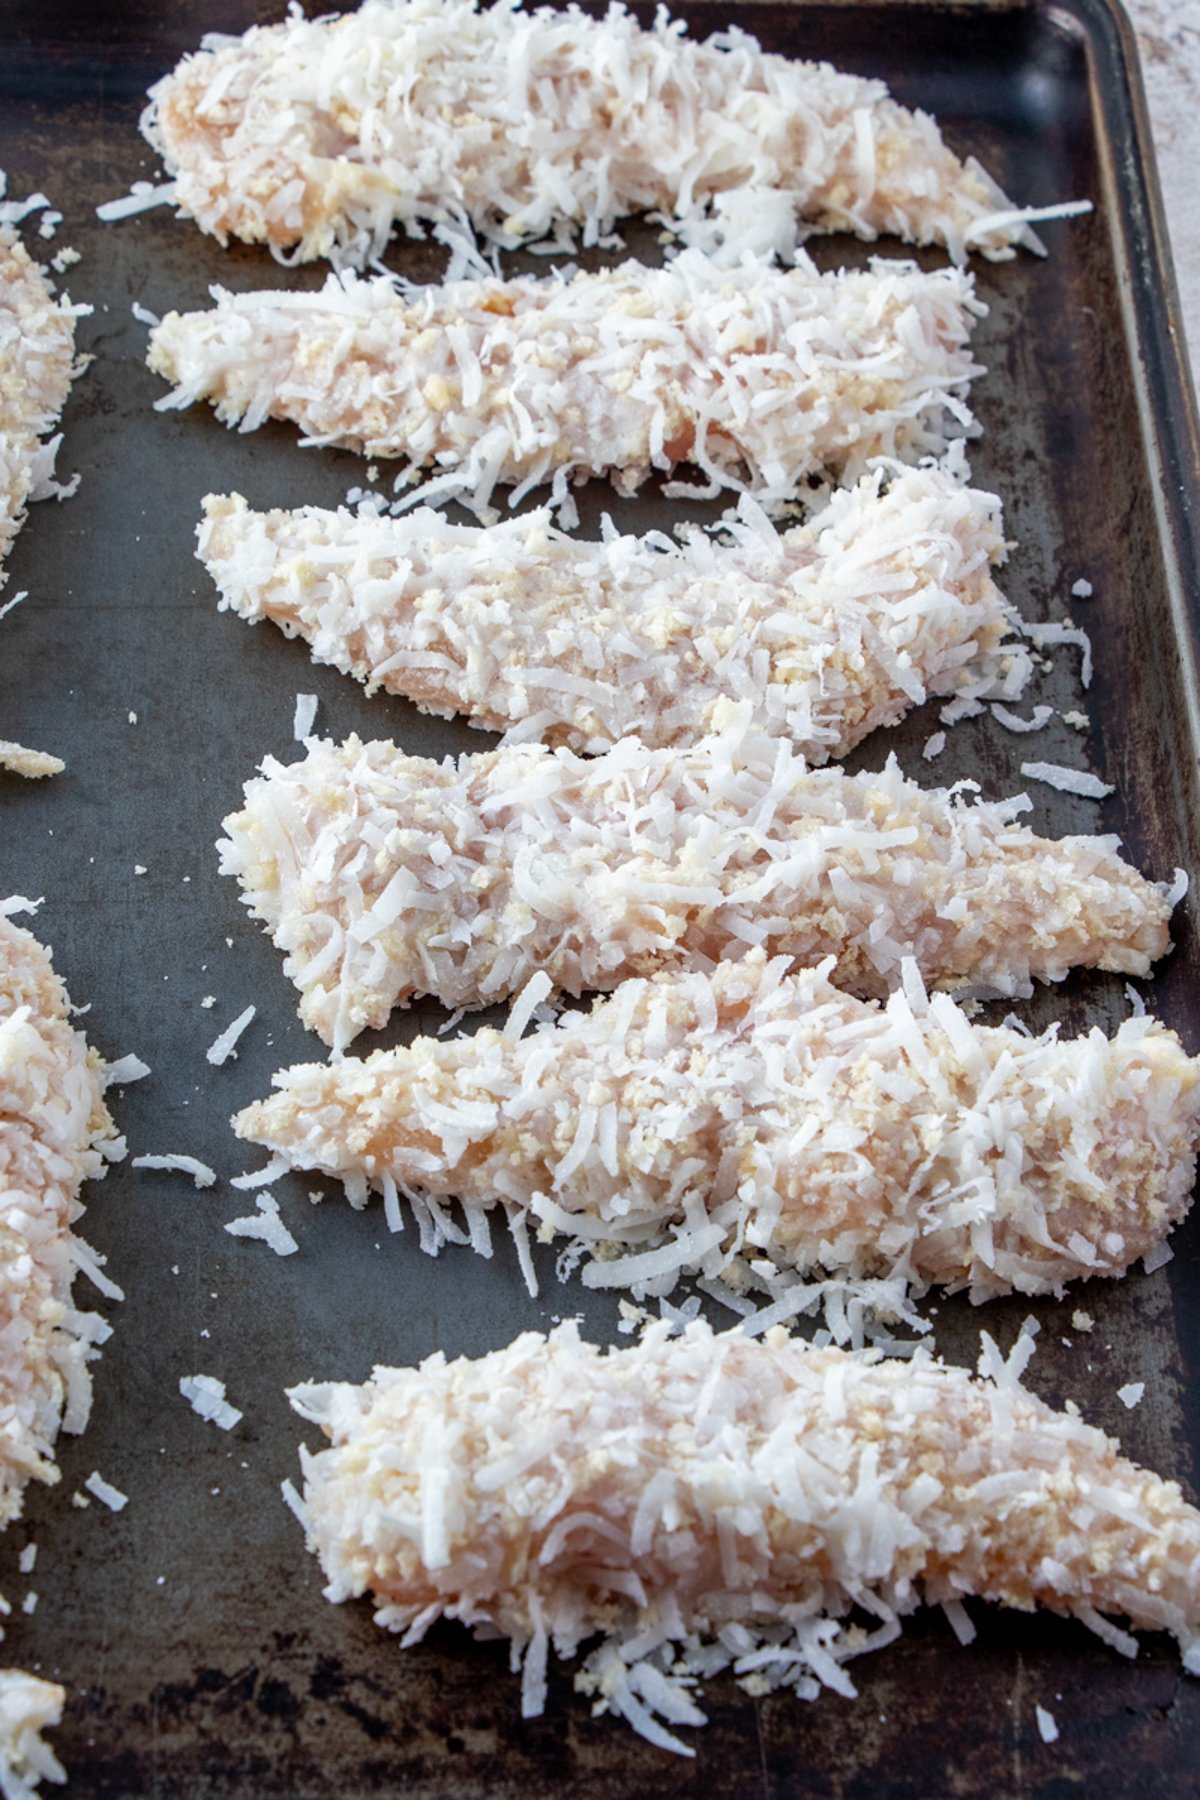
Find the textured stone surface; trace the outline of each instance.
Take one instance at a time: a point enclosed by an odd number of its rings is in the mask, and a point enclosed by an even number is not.
[[[1200,366],[1200,192],[1194,175],[1200,150],[1200,0],[1125,0],[1138,36],[1160,176],[1168,219],[1194,379]]]

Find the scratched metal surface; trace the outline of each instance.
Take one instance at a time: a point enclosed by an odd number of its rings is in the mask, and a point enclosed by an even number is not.
[[[334,1198],[310,1207],[302,1179],[277,1186],[301,1253],[285,1261],[221,1232],[243,1200],[120,1168],[92,1192],[86,1231],[128,1293],[98,1373],[95,1418],[83,1440],[62,1445],[63,1487],[30,1495],[26,1520],[0,1541],[0,1588],[40,1593],[35,1614],[10,1623],[4,1656],[60,1676],[72,1696],[57,1743],[83,1796],[396,1794],[469,1797],[765,1795],[1192,1793],[1200,1698],[1167,1642],[1151,1640],[1129,1665],[1072,1624],[975,1608],[979,1642],[961,1652],[940,1617],[916,1618],[899,1644],[855,1668],[860,1699],[752,1700],[717,1682],[694,1764],[659,1755],[611,1720],[594,1721],[558,1672],[543,1720],[523,1725],[503,1654],[447,1627],[407,1654],[373,1627],[367,1605],[330,1607],[278,1491],[303,1433],[281,1397],[286,1383],[309,1376],[364,1378],[373,1362],[484,1350],[576,1309],[599,1338],[615,1337],[612,1303],[573,1286],[528,1299],[507,1246],[491,1265],[453,1251],[434,1264]],[[0,162],[16,195],[42,186],[68,217],[55,242],[83,252],[68,287],[96,309],[79,336],[96,360],[70,400],[62,467],[84,472],[75,500],[37,508],[11,559],[11,588],[31,595],[0,627],[2,734],[62,751],[70,768],[54,783],[0,785],[0,888],[47,896],[38,921],[102,1051],[141,1053],[155,1072],[117,1106],[135,1151],[191,1151],[228,1177],[244,1165],[226,1122],[285,1063],[312,1054],[274,951],[216,875],[211,842],[260,756],[288,752],[296,690],[317,692],[322,730],[393,735],[409,749],[440,752],[489,742],[310,666],[301,646],[221,615],[190,549],[202,494],[236,487],[257,504],[335,503],[365,472],[348,453],[299,451],[286,428],[228,435],[205,410],[159,417],[132,306],[199,305],[209,284],[316,283],[321,271],[281,273],[259,252],[221,249],[163,211],[105,229],[91,209],[156,169],[135,130],[141,92],[208,28],[237,29],[276,10],[250,0],[0,3]],[[1093,196],[1092,219],[1045,229],[1052,256],[978,271],[992,313],[980,328],[978,479],[1003,493],[1014,549],[1007,586],[1027,616],[1062,618],[1072,604],[1096,643],[1096,681],[1084,702],[1075,652],[1058,652],[1033,697],[1091,713],[1085,738],[1058,719],[1036,740],[1012,738],[990,718],[958,725],[938,763],[920,763],[934,708],[862,748],[858,763],[875,766],[891,748],[927,779],[973,776],[993,795],[1016,786],[1022,755],[1087,763],[1119,786],[1104,806],[1041,791],[1034,819],[1051,830],[1113,828],[1152,874],[1200,867],[1192,625],[1194,440],[1178,374],[1171,288],[1120,28],[1101,0],[1051,6],[745,4],[735,10],[771,47],[887,76],[902,99],[926,105],[1024,201]],[[945,1354],[969,1362],[984,1323],[1007,1345],[1029,1309],[1044,1325],[1031,1385],[1121,1435],[1129,1452],[1196,1489],[1199,1229],[1189,1222],[1165,1271],[1079,1290],[1061,1306],[941,1304],[935,1323]],[[1149,993],[1197,1049],[1197,946],[1185,911],[1177,949]],[[1128,1008],[1120,982],[1088,977],[1037,999],[1029,1018],[1111,1023]],[[246,1417],[229,1436],[198,1421],[177,1394],[180,1375],[216,1373]],[[670,507],[587,491],[585,527],[609,506],[627,529],[670,522]],[[204,1046],[251,999],[259,1013],[235,1063],[210,1070]],[[69,1501],[92,1468],[131,1496],[119,1517]],[[701,35],[731,16],[724,3],[684,9]],[[1035,1702],[1055,1712],[1063,1735],[1044,1747],[1034,1726]],[[393,258],[409,272],[436,273],[435,259],[410,245]],[[1126,1414],[1114,1391],[1130,1378],[1147,1382],[1146,1400]],[[17,1554],[29,1539],[41,1550],[33,1578],[17,1576]],[[833,240],[816,247],[826,264],[862,251]],[[426,1007],[396,1024],[402,1037],[439,1017]],[[1097,1319],[1086,1339],[1070,1326],[1075,1305]],[[1068,599],[1079,575],[1095,584],[1093,600]]]

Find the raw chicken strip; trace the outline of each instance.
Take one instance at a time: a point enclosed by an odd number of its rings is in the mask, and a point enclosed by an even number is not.
[[[697,44],[662,9],[647,31],[619,4],[595,20],[576,9],[479,8],[470,0],[370,0],[351,15],[253,28],[241,37],[214,36],[151,89],[142,129],[167,166],[179,208],[222,242],[232,236],[360,265],[381,252],[396,222],[419,237],[423,221],[465,221],[507,249],[560,229],[557,241],[595,244],[623,214],[656,210],[701,229],[711,205],[730,244],[790,249],[799,225],[947,244],[959,259],[975,244],[993,259],[1009,256],[1015,243],[1039,246],[1001,190],[972,157],[964,164],[944,145],[934,119],[895,104],[882,83],[762,52],[755,39],[735,28]]]
[[[222,871],[238,877],[248,909],[265,922],[302,994],[301,1017],[336,1049],[418,994],[435,994],[449,1007],[479,1007],[512,996],[540,968],[566,993],[609,988],[662,967],[701,968],[742,957],[756,944],[801,966],[834,954],[838,984],[874,996],[898,984],[902,958],[912,955],[930,984],[1016,994],[1082,965],[1141,975],[1168,949],[1169,899],[1120,858],[1115,837],[1040,838],[1015,822],[1027,799],[971,803],[960,790],[920,790],[890,761],[882,774],[808,769],[786,741],[748,732],[734,708],[728,728],[687,750],[649,750],[630,738],[593,760],[539,746],[516,746],[440,762],[405,755],[390,742],[308,740],[306,760],[285,766],[268,757],[219,845]]]
[[[677,544],[661,535],[583,543],[554,530],[545,510],[490,528],[456,527],[428,508],[402,519],[312,508],[256,514],[239,496],[206,498],[198,552],[222,594],[221,605],[251,622],[265,617],[309,642],[314,658],[443,715],[465,712],[472,723],[597,753],[628,734],[656,747],[691,742],[711,731],[722,702],[750,698],[756,726],[789,739],[813,764],[844,755],[874,728],[895,723],[929,695],[1019,694],[1030,671],[1029,654],[1007,634],[1021,627],[990,574],[1006,553],[999,501],[939,470],[907,470],[881,492],[881,475],[867,476],[806,523],[780,535],[746,499],[738,521],[720,541],[694,531]]]
[[[53,297],[44,271],[33,262],[9,228],[0,227],[0,587],[6,579],[3,564],[30,500],[56,490],[51,480],[58,437],[45,445],[39,441],[52,428],[66,400],[73,377],[80,371],[75,356],[75,319],[91,310]]]
[[[19,1669],[0,1669],[0,1791],[7,1800],[25,1800],[43,1779],[56,1783],[66,1782],[66,1772],[39,1733],[60,1723],[66,1696],[65,1689]]]
[[[689,250],[667,268],[652,269],[633,261],[601,274],[454,281],[436,289],[402,288],[390,279],[330,278],[320,293],[214,291],[215,310],[166,317],[151,333],[148,365],[176,385],[159,410],[210,400],[222,420],[250,431],[268,417],[292,420],[313,443],[347,445],[370,456],[406,458],[401,481],[435,464],[422,496],[459,494],[485,510],[496,485],[518,485],[512,501],[540,483],[609,473],[620,492],[631,493],[655,470],[693,462],[714,489],[746,489],[771,506],[790,500],[815,476],[853,482],[876,455],[917,461],[974,428],[965,393],[978,369],[967,348],[972,321],[984,311],[969,276],[954,268],[925,273],[910,264],[876,261],[870,270],[821,275],[807,260],[785,272],[758,261],[728,270]]]
[[[665,1726],[702,1723],[691,1679],[731,1665],[752,1693],[787,1684],[808,1699],[823,1685],[853,1695],[845,1660],[898,1635],[900,1618],[920,1605],[976,1595],[1028,1612],[1038,1605],[1078,1618],[1131,1655],[1137,1643],[1106,1617],[1123,1614],[1136,1628],[1172,1632],[1189,1671],[1200,1674],[1200,1516],[1177,1487],[1121,1457],[1117,1444],[1070,1412],[1057,1412],[1021,1388],[1017,1376],[1033,1345],[1026,1336],[1006,1366],[985,1333],[982,1380],[919,1353],[910,1363],[811,1347],[775,1329],[763,1341],[693,1323],[672,1341],[666,1323],[651,1325],[639,1345],[605,1354],[580,1341],[574,1322],[471,1361],[432,1355],[417,1369],[377,1368],[368,1384],[306,1384],[290,1391],[294,1407],[326,1430],[332,1447],[314,1456],[303,1450],[305,1527],[335,1602],[371,1593],[378,1623],[416,1642],[440,1616],[505,1635],[524,1664],[523,1713],[543,1711],[548,1649],[567,1659],[601,1632],[575,1683],[663,1748],[685,1748]],[[842,1623],[854,1607],[880,1621],[872,1632]]]
[[[89,1363],[110,1331],[100,1316],[78,1310],[70,1297],[73,1278],[82,1269],[108,1294],[119,1297],[119,1290],[100,1273],[98,1257],[70,1229],[84,1212],[78,1196],[83,1181],[103,1175],[107,1155],[120,1152],[104,1101],[105,1067],[70,1021],[70,1002],[45,950],[31,935],[0,916],[0,1346],[0,1529],[20,1514],[23,1485],[31,1478],[53,1483],[59,1478],[51,1451],[59,1429],[82,1431],[90,1409]]]
[[[740,1249],[798,1269],[857,1277],[899,1275],[919,1293],[932,1283],[969,1288],[976,1301],[1004,1292],[1057,1293],[1068,1279],[1121,1272],[1161,1242],[1190,1206],[1200,1131],[1200,1059],[1189,1059],[1176,1035],[1146,1017],[1124,1021],[1111,1042],[1097,1029],[1071,1042],[971,1024],[946,994],[926,1000],[913,971],[884,1007],[854,999],[829,985],[831,963],[790,976],[756,952],[742,964],[624,984],[618,995],[519,1039],[490,1029],[451,1040],[428,1038],[357,1061],[292,1066],[274,1079],[279,1092],[239,1113],[233,1129],[294,1167],[338,1177],[357,1206],[371,1189],[384,1193],[394,1225],[397,1192],[413,1192],[426,1248],[461,1234],[436,1203],[457,1196],[469,1216],[498,1203],[541,1228],[629,1254],[585,1266],[585,1284],[612,1288],[650,1279],[659,1294],[685,1269],[720,1276]]]

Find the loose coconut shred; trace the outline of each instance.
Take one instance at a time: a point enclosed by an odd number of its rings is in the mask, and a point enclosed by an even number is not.
[[[108,1161],[125,1154],[102,1099],[107,1082],[104,1064],[70,1023],[70,1001],[45,949],[28,933],[0,916],[0,1345],[0,1529],[20,1515],[23,1488],[30,1478],[53,1484],[60,1478],[51,1452],[59,1429],[81,1432],[91,1411],[89,1366],[111,1329],[97,1314],[79,1311],[70,1294],[75,1274],[82,1270],[105,1295],[120,1298],[120,1290],[101,1273],[102,1260],[71,1229],[84,1210],[78,1196],[83,1181],[103,1175]]]
[[[240,1112],[233,1128],[292,1165],[341,1179],[353,1204],[382,1192],[394,1228],[399,1194],[410,1194],[426,1249],[465,1239],[488,1255],[487,1210],[499,1205],[547,1237],[563,1233],[586,1243],[585,1284],[667,1294],[681,1271],[725,1278],[736,1255],[762,1256],[805,1273],[900,1277],[910,1289],[968,1286],[975,1301],[1005,1292],[1058,1293],[1067,1279],[1121,1272],[1157,1245],[1189,1207],[1200,1131],[1200,1059],[1189,1059],[1177,1037],[1150,1019],[1126,1020],[1111,1041],[1097,1029],[1071,1042],[971,1024],[946,994],[927,999],[912,964],[885,1007],[856,1000],[829,985],[832,961],[792,976],[757,952],[742,964],[624,984],[616,997],[539,1027],[525,1039],[489,1029],[447,1042],[427,1037],[358,1061],[294,1066],[275,1078],[279,1093]],[[466,1234],[442,1209],[451,1196],[461,1200],[471,1228]]]
[[[608,989],[662,967],[709,969],[758,947],[803,966],[836,955],[835,979],[853,991],[879,996],[899,984],[902,960],[912,955],[929,984],[1011,995],[1029,993],[1031,979],[1060,980],[1073,965],[1143,975],[1168,947],[1169,899],[1122,860],[1114,837],[1040,838],[1016,822],[1028,801],[971,802],[962,790],[923,790],[904,778],[893,758],[881,774],[808,769],[787,742],[748,730],[748,709],[731,708],[728,728],[687,750],[650,750],[628,738],[595,760],[540,746],[517,746],[441,762],[405,755],[389,742],[309,740],[305,760],[285,767],[269,757],[219,844],[222,870],[242,883],[244,903],[269,929],[302,996],[300,1016],[337,1050],[418,994],[434,994],[450,1008],[483,1006],[516,994],[539,969],[565,993]]]
[[[815,477],[854,482],[873,456],[917,461],[976,429],[965,399],[971,378],[981,372],[967,347],[971,325],[985,310],[963,271],[876,260],[870,270],[822,274],[806,259],[787,271],[750,259],[734,270],[689,250],[664,269],[631,262],[601,273],[457,281],[421,290],[387,278],[331,277],[319,293],[213,291],[218,305],[209,312],[169,313],[151,333],[148,365],[176,385],[159,410],[210,400],[223,421],[251,431],[269,417],[292,420],[312,445],[341,444],[373,457],[404,458],[399,484],[436,465],[422,498],[457,496],[484,513],[497,485],[516,485],[511,503],[554,476],[559,486],[608,473],[620,493],[631,494],[651,474],[687,462],[699,467],[712,492],[751,491],[766,507],[779,508]]]
[[[556,242],[600,243],[623,214],[658,210],[682,229],[729,245],[790,249],[799,226],[947,245],[960,260],[971,245],[999,260],[1020,243],[1041,248],[1020,214],[973,157],[962,163],[944,144],[933,118],[897,105],[882,83],[762,52],[754,38],[735,27],[696,44],[662,7],[647,31],[618,3],[594,20],[573,7],[525,11],[507,3],[480,10],[468,0],[369,0],[350,16],[253,28],[240,38],[215,34],[152,89],[141,128],[166,165],[180,210],[223,242],[232,235],[307,259],[324,256],[360,265],[381,252],[395,224],[423,237],[422,222],[466,222],[505,249],[556,232]]]
[[[1176,1636],[1188,1671],[1200,1674],[1200,1515],[1171,1484],[1123,1459],[1116,1444],[1069,1412],[1056,1412],[1018,1385],[1033,1339],[1023,1335],[1007,1365],[985,1333],[980,1379],[918,1353],[910,1362],[811,1347],[775,1329],[762,1341],[692,1322],[673,1340],[667,1323],[651,1325],[638,1346],[604,1353],[581,1341],[574,1322],[471,1361],[432,1355],[417,1369],[377,1368],[366,1385],[308,1383],[290,1391],[295,1410],[325,1429],[331,1448],[301,1455],[305,1478],[301,1516],[335,1602],[371,1593],[377,1622],[415,1644],[440,1617],[510,1639],[526,1717],[543,1712],[549,1651],[570,1659],[590,1644],[574,1684],[664,1749],[690,1753],[669,1728],[705,1722],[694,1693],[701,1680],[729,1667],[752,1694],[787,1686],[807,1700],[823,1687],[854,1695],[846,1661],[897,1637],[902,1617],[918,1607],[975,1595],[1029,1612],[1038,1605],[1078,1618],[1127,1655],[1138,1644],[1107,1615]]]
[[[894,723],[930,695],[1021,694],[1031,666],[1027,650],[1008,635],[1021,627],[990,574],[1006,554],[999,501],[938,470],[905,470],[883,492],[881,472],[838,494],[809,522],[781,535],[745,496],[737,520],[717,539],[696,530],[678,542],[660,535],[582,543],[555,530],[545,510],[488,529],[456,527],[428,508],[401,520],[345,511],[251,512],[240,496],[207,498],[198,551],[222,594],[221,604],[252,623],[264,617],[307,640],[315,658],[445,716],[464,711],[473,724],[597,752],[630,734],[655,747],[693,741],[709,732],[724,701],[749,699],[756,726],[786,737],[814,764],[844,755],[873,728]]]

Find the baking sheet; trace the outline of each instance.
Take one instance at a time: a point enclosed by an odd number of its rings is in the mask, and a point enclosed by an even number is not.
[[[493,741],[311,666],[303,646],[219,613],[191,549],[202,495],[236,488],[256,506],[338,503],[365,471],[349,453],[300,451],[287,427],[228,434],[206,410],[155,416],[163,386],[141,366],[146,334],[129,309],[203,305],[209,284],[318,286],[325,269],[282,272],[260,251],[221,248],[163,210],[105,228],[92,208],[159,170],[135,131],[143,89],[210,29],[239,30],[278,11],[245,1],[0,4],[0,160],[16,196],[42,187],[67,217],[46,255],[69,243],[83,252],[66,285],[96,308],[78,335],[97,359],[68,404],[60,474],[83,471],[76,499],[37,506],[11,557],[9,589],[31,594],[0,626],[0,727],[68,758],[66,775],[38,786],[0,777],[0,889],[47,896],[33,929],[51,944],[93,1040],[110,1057],[135,1049],[154,1071],[115,1106],[134,1152],[188,1151],[221,1172],[216,1190],[120,1167],[91,1192],[85,1231],[128,1294],[97,1373],[95,1417],[84,1439],[61,1442],[62,1487],[29,1493],[25,1520],[0,1539],[0,1590],[40,1595],[33,1617],[14,1614],[1,1655],[64,1680],[72,1696],[57,1742],[78,1799],[103,1795],[640,1796],[1024,1794],[1194,1792],[1200,1685],[1183,1678],[1173,1643],[1152,1638],[1129,1664],[1073,1624],[972,1605],[979,1641],[964,1653],[939,1614],[914,1618],[898,1644],[853,1666],[860,1699],[747,1699],[730,1681],[712,1683],[694,1764],[653,1751],[617,1720],[595,1720],[555,1670],[544,1719],[522,1723],[504,1646],[479,1646],[450,1626],[402,1654],[361,1604],[331,1608],[278,1489],[306,1433],[281,1391],[303,1377],[363,1379],[375,1362],[480,1352],[576,1311],[596,1338],[616,1341],[615,1300],[556,1282],[542,1253],[543,1298],[528,1298],[507,1241],[490,1264],[453,1249],[432,1263],[402,1238],[300,1177],[274,1186],[301,1253],[285,1260],[220,1230],[249,1206],[224,1183],[247,1164],[226,1123],[287,1062],[321,1054],[299,1025],[278,955],[216,873],[213,839],[263,754],[289,756],[296,691],[318,694],[320,731],[393,736],[409,750],[440,754]],[[1095,642],[1096,680],[1084,700],[1076,650],[1056,650],[1030,698],[1090,712],[1085,737],[1063,723],[1019,739],[988,718],[958,724],[936,763],[921,762],[936,705],[864,744],[850,766],[877,767],[892,748],[925,781],[975,777],[990,796],[1013,790],[1027,756],[1087,765],[1119,787],[1103,805],[1033,788],[1037,828],[1120,831],[1133,860],[1157,877],[1199,866],[1193,504],[1196,442],[1129,30],[1102,0],[1063,4],[788,4],[683,7],[698,37],[736,18],[775,49],[886,77],[901,100],[926,106],[1024,202],[1094,198],[1092,218],[1044,228],[1051,258],[976,268],[991,313],[978,330],[976,481],[1002,493],[1014,549],[1005,585],[1027,618],[1076,618]],[[1055,1403],[1071,1396],[1137,1458],[1197,1489],[1200,1228],[1193,1219],[1174,1235],[1175,1261],[1153,1276],[1075,1288],[1064,1303],[939,1304],[938,1345],[970,1363],[984,1325],[1007,1347],[1031,1311],[1043,1324],[1029,1385]],[[1112,1024],[1129,1009],[1120,979],[1079,976],[1024,1008],[1031,1023]],[[1146,994],[1197,1050],[1197,945],[1187,902],[1177,917],[1178,947]],[[624,503],[598,483],[582,495],[584,531],[608,508],[623,530],[665,525],[682,512],[650,494]],[[215,1373],[246,1418],[228,1435],[197,1419],[177,1393],[180,1375]],[[234,1062],[214,1071],[203,1050],[248,1002],[259,1009]],[[93,1468],[131,1496],[120,1516],[70,1499]],[[427,1004],[355,1046],[362,1051],[441,1021]],[[440,252],[401,245],[389,259],[413,276],[437,273]],[[863,259],[861,245],[816,239],[821,265]],[[1056,1714],[1060,1742],[1041,1744],[1034,1704]],[[1115,1389],[1145,1380],[1145,1401],[1127,1413]],[[40,1546],[34,1576],[16,1573],[25,1542]],[[1070,1325],[1076,1306],[1097,1320],[1088,1337]]]

